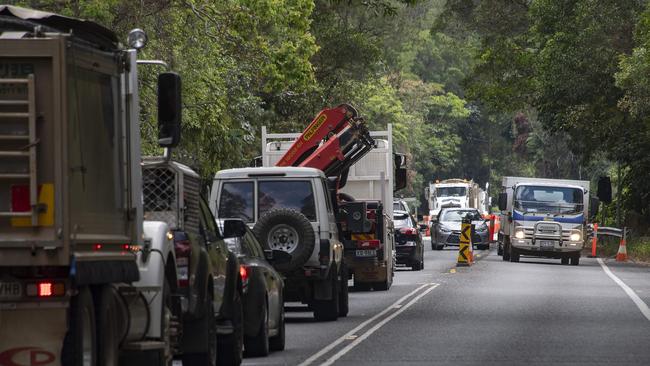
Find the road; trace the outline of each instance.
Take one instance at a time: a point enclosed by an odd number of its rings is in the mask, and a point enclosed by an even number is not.
[[[245,365],[520,365],[576,364],[585,365],[650,365],[650,267],[604,261],[602,266],[596,259],[582,258],[580,266],[561,266],[558,261],[523,257],[520,263],[503,262],[494,249],[490,251],[477,251],[478,260],[472,267],[455,269],[456,250],[433,251],[427,248],[424,271],[399,270],[389,292],[359,292],[350,294],[350,315],[336,322],[316,323],[308,312],[294,311],[287,312],[287,349],[264,358],[245,358]]]

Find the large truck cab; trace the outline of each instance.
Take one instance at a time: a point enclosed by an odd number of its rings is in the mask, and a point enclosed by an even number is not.
[[[505,260],[518,261],[520,254],[561,259],[563,263],[578,264],[584,243],[585,229],[589,215],[589,181],[510,177],[504,177],[502,191],[499,198],[499,204],[502,214],[499,249]]]

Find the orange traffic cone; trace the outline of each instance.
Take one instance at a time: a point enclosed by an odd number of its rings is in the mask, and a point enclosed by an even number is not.
[[[623,235],[621,239],[618,251],[616,257],[616,261],[620,262],[624,262],[628,259],[627,255],[626,246],[626,230],[624,227]]]

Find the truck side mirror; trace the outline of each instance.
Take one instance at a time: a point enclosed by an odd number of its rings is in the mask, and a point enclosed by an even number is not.
[[[171,72],[165,72],[158,75],[158,143],[160,147],[170,148],[175,147],[180,143],[181,135],[182,105],[181,107],[181,78],[177,73]]]
[[[498,206],[501,211],[505,211],[507,208],[507,193],[503,192],[499,194],[498,201]]]
[[[609,177],[605,176],[599,178],[598,183],[598,187],[597,196],[601,202],[607,204],[611,203],[612,199],[612,190],[611,181]]]
[[[394,193],[395,192],[405,188],[407,185],[407,169],[405,168],[398,168],[395,171]]]
[[[599,211],[600,199],[597,197],[590,197],[590,219],[591,219],[595,218]]]
[[[223,224],[224,232],[223,234],[225,238],[232,238],[241,237],[245,235],[246,231],[246,224],[240,219],[226,219]]]

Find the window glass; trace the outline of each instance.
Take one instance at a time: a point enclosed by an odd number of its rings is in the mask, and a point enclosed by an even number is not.
[[[577,188],[565,187],[531,186],[518,186],[515,196],[516,207],[529,212],[549,212],[566,213],[579,212],[583,210],[583,191]]]
[[[247,249],[247,250],[251,256],[256,256],[254,257],[262,258],[264,255],[263,251],[259,244],[252,233],[248,230],[247,231],[243,239],[244,244]]]
[[[244,253],[244,249],[242,247],[241,238],[235,237],[233,238],[228,238],[224,239],[224,241],[227,246],[229,250],[235,254],[240,254]]]
[[[438,187],[436,190],[436,196],[441,197],[458,197],[465,196],[466,194],[466,187]]]
[[[205,234],[208,235],[207,240],[214,241],[221,237],[220,232],[218,228],[214,217],[208,207],[207,203],[202,199],[200,199],[200,204],[201,220],[200,224],[206,232]]]
[[[258,204],[260,217],[270,210],[278,208],[283,208],[292,209],[302,213],[311,221],[316,221],[316,214],[314,198],[311,181],[288,181],[259,181],[258,186],[259,201]]]
[[[229,218],[239,218],[247,222],[253,222],[254,220],[253,211],[254,203],[254,186],[253,182],[224,182],[222,188],[220,198],[218,215],[220,219]]]
[[[398,215],[394,215],[394,224],[395,228],[412,227],[413,227],[413,224],[411,219],[409,215],[401,214],[396,214]]]
[[[474,210],[447,210],[443,212],[442,219],[439,221],[456,222],[461,222],[465,216],[469,214],[470,220],[474,221],[481,220],[481,217],[478,211]]]
[[[332,210],[332,204],[330,198],[331,196],[328,187],[327,183],[324,179],[322,182],[323,183],[323,187],[326,204],[327,209],[328,213],[334,212]]]

